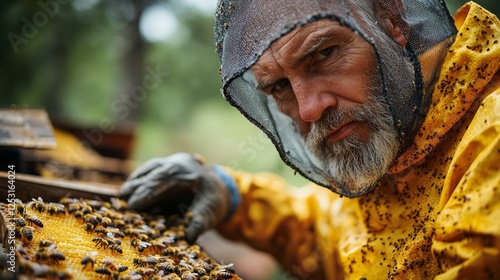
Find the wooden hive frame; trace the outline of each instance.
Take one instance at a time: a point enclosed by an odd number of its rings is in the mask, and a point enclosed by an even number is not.
[[[16,246],[22,246],[15,249],[17,265],[13,279],[31,279],[36,276],[41,279],[142,279],[239,279],[231,265],[216,264],[197,244],[189,244],[183,240],[182,233],[178,233],[177,237],[165,243],[170,238],[158,236],[139,240],[138,235],[131,235],[132,229],[122,236],[117,236],[107,231],[116,230],[120,226],[105,227],[103,222],[99,221],[87,228],[89,223],[82,217],[78,217],[74,211],[70,213],[68,206],[72,201],[87,201],[100,203],[88,215],[94,214],[100,216],[107,208],[118,211],[118,207],[111,207],[108,201],[116,201],[119,186],[47,179],[35,176],[15,174],[15,189],[11,191],[24,207],[24,218],[31,216],[46,224],[38,227],[36,221],[24,226],[32,231],[33,237],[30,241],[21,233],[16,238]],[[2,202],[0,221],[0,239],[4,245],[8,245],[12,234],[12,215],[7,215],[8,200]],[[8,185],[9,179],[8,173],[0,172],[0,197],[10,198]],[[162,235],[172,234],[171,230],[182,228],[178,218],[174,224],[169,222],[166,229],[156,231]],[[65,212],[47,211],[48,205],[55,207],[64,200]],[[145,223],[138,226],[144,231],[148,229],[152,218],[143,213]],[[71,241],[75,235],[79,241]],[[8,276],[10,271],[6,270],[4,275]],[[157,240],[164,240],[163,246]],[[122,232],[126,232],[125,227],[121,227]],[[50,251],[52,258],[46,257]],[[59,251],[63,256],[58,259]],[[57,237],[60,231],[62,237]],[[37,207],[40,203],[44,207]],[[46,242],[50,245],[41,245]],[[106,207],[101,206],[107,202]],[[165,268],[170,263],[170,268]],[[157,244],[154,248],[151,244]],[[44,199],[33,199],[39,197]],[[9,247],[5,246],[8,252]]]

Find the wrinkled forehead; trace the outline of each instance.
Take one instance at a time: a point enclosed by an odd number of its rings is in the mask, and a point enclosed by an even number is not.
[[[348,37],[360,37],[360,36],[338,22],[330,19],[320,19],[295,28],[275,41],[264,51],[255,64],[251,66],[252,71],[259,71],[264,72],[273,71],[272,66],[279,60],[285,62],[292,68],[297,66],[309,55],[320,48],[327,42],[333,43],[342,41]]]
[[[221,58],[222,64],[222,76],[224,81],[232,76],[241,74],[241,71],[253,64],[272,43],[296,28],[323,18],[337,21],[353,29],[358,29],[351,13],[344,0],[334,1],[328,0],[310,1],[292,1],[280,0],[276,1],[262,0],[254,1],[240,1],[236,3],[231,1],[220,1],[215,17],[216,48]]]

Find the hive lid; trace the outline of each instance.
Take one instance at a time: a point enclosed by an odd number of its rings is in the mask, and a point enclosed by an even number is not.
[[[0,109],[0,146],[6,146],[43,149],[51,149],[56,147],[56,141],[54,135],[52,126],[47,113],[42,109],[12,109]]]

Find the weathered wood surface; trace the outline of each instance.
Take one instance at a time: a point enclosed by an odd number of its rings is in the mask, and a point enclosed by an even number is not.
[[[56,148],[56,141],[53,133],[53,129],[48,116],[45,110],[37,109],[17,109],[0,109],[0,146],[9,146],[44,149]]]
[[[14,196],[9,196],[9,190],[17,198],[24,202],[30,201],[33,198],[41,197],[44,201],[53,202],[57,202],[60,198],[64,197],[81,198],[99,200],[107,200],[112,197],[116,197],[119,192],[119,185],[115,185],[89,182],[84,182],[55,179],[48,179],[37,176],[24,174],[16,174],[13,184],[9,184],[9,174],[6,172],[0,172],[0,202],[7,203],[7,198]],[[8,187],[11,185],[15,186],[12,190]]]

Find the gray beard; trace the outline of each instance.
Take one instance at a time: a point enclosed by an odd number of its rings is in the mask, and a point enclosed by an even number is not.
[[[399,145],[395,128],[387,107],[383,101],[372,97],[368,103],[359,107],[341,111],[330,110],[320,121],[313,123],[310,131],[306,138],[306,143],[309,149],[323,162],[326,172],[339,183],[341,188],[348,188],[345,193],[364,193],[366,189],[373,186],[389,168],[397,153]],[[334,143],[329,142],[325,137],[326,133],[347,120],[369,123],[370,136],[367,141],[362,142],[359,135],[354,133],[343,139]]]
[[[358,107],[345,110],[333,109],[324,113],[321,119],[313,123],[308,134],[303,136],[309,150],[315,154],[324,166],[324,170],[336,183],[340,193],[347,194],[353,194],[353,197],[371,191],[390,167],[397,156],[399,144],[393,118],[390,113],[389,108],[383,97],[378,71],[374,71],[371,78],[373,87],[369,91],[368,102]],[[354,133],[343,139],[334,143],[329,142],[325,137],[331,129],[336,127],[348,120],[368,123],[369,133],[369,140],[362,142],[359,135]],[[412,63],[408,61],[399,47],[399,51],[394,49],[385,50],[385,53],[380,53],[382,62],[395,62],[399,61],[402,65],[396,69],[398,73],[387,73],[386,77],[403,75],[401,68],[409,75],[413,75],[414,71]],[[398,83],[386,83],[387,94],[399,94]]]

